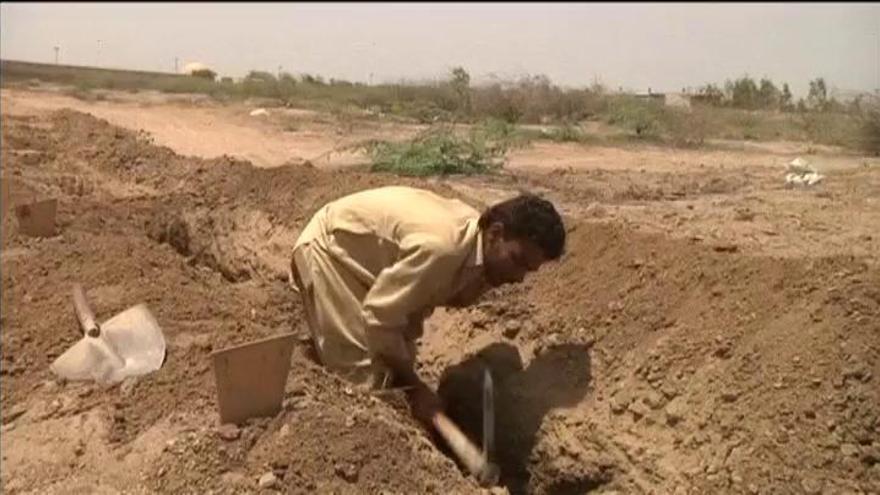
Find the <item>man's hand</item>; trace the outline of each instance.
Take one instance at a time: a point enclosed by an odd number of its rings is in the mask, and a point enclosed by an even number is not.
[[[413,416],[427,427],[431,427],[433,418],[436,413],[443,411],[443,405],[439,396],[424,383],[420,381],[407,393],[410,403],[410,405]]]

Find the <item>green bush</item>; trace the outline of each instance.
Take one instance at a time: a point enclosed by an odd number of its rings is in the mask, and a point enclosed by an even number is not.
[[[473,132],[467,137],[458,136],[449,127],[431,128],[410,141],[398,143],[380,141],[367,144],[367,150],[373,160],[371,170],[389,172],[407,176],[419,176],[464,174],[468,175],[492,172],[502,167],[507,149],[506,143],[488,140],[478,132]]]
[[[661,119],[663,108],[662,103],[651,101],[644,101],[631,97],[617,97],[609,106],[606,121],[610,124],[618,126],[633,132],[638,138],[657,137],[660,133],[662,128]]]

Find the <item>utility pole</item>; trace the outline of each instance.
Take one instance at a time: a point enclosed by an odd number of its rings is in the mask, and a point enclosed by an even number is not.
[[[55,65],[58,65],[59,63],[59,53],[60,47],[56,45],[57,46],[54,46]]]
[[[178,57],[175,57],[174,60],[174,73],[178,73],[178,64],[179,60]]]
[[[98,39],[97,42],[97,54],[96,67],[100,66],[101,62],[101,56],[102,40]]]

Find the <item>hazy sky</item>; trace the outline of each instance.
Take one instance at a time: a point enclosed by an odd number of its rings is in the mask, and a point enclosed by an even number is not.
[[[612,88],[622,87],[642,91],[673,91],[748,74],[789,83],[796,96],[804,93],[810,78],[825,77],[830,86],[853,90],[870,90],[880,87],[880,3],[789,4],[426,4],[382,3],[368,4],[255,4],[137,4],[2,4],[0,10],[0,57],[52,63],[54,45],[60,45],[60,63],[152,70],[171,71],[178,56],[181,66],[194,60],[208,64],[222,75],[241,76],[252,69],[276,72],[279,65],[293,73],[311,73],[357,81],[381,81],[444,77],[452,66],[463,65],[477,83],[493,73],[501,77],[543,73],[562,85],[585,86],[597,79]]]

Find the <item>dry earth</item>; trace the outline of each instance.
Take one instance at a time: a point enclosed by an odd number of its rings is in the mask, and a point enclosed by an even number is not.
[[[55,93],[2,90],[2,170],[13,203],[46,197],[59,198],[58,234],[39,240],[22,236],[12,215],[4,216],[2,247],[2,419],[0,480],[6,493],[258,493],[258,478],[271,471],[278,480],[272,490],[290,493],[478,493],[482,491],[409,419],[399,400],[382,400],[351,389],[295,351],[282,413],[235,429],[220,428],[209,355],[212,350],[291,330],[304,335],[300,308],[283,279],[291,245],[310,214],[328,200],[359,189],[394,183],[413,184],[461,198],[479,207],[527,188],[552,198],[565,214],[569,230],[567,255],[520,286],[496,291],[474,308],[436,311],[420,345],[421,369],[447,400],[450,414],[479,440],[479,370],[491,367],[498,391],[498,459],[504,471],[499,493],[880,493],[880,161],[828,148],[806,157],[826,174],[825,181],[810,189],[784,187],[782,166],[803,151],[796,142],[683,151],[652,146],[610,147],[539,144],[512,154],[506,172],[492,177],[415,180],[335,166],[360,162],[364,157],[333,155],[340,144],[377,136],[403,138],[419,129],[397,123],[342,124],[331,116],[286,109],[300,121],[297,131],[284,131],[289,120],[250,118],[249,107],[125,95],[98,102],[81,101]],[[79,337],[69,288],[82,282],[100,319],[142,301],[157,315],[169,344],[168,362],[159,372],[109,388],[56,381],[47,366]]]

